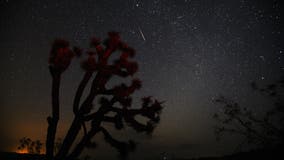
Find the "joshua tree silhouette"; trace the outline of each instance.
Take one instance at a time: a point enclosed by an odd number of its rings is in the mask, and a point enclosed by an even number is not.
[[[150,96],[142,98],[142,105],[140,109],[131,108],[132,100],[131,95],[137,90],[141,88],[141,80],[133,78],[138,69],[138,64],[134,61],[128,60],[134,57],[135,53],[134,49],[130,47],[125,43],[121,41],[119,34],[116,32],[109,32],[108,37],[102,44],[99,38],[91,38],[90,47],[87,51],[77,47],[70,48],[67,41],[60,39],[56,39],[53,44],[50,54],[49,63],[49,68],[52,78],[52,115],[47,118],[48,124],[48,128],[46,142],[46,156],[48,160],[76,159],[81,153],[85,147],[92,147],[96,146],[92,139],[99,131],[104,135],[105,141],[118,150],[122,156],[126,156],[128,152],[135,148],[135,143],[131,140],[124,142],[117,140],[103,127],[102,122],[108,122],[114,124],[115,128],[119,130],[123,128],[125,123],[134,129],[138,132],[142,132],[151,133],[160,119],[159,115],[162,109],[161,102],[152,99]],[[55,141],[57,125],[59,120],[59,95],[61,75],[68,67],[74,57],[82,57],[85,52],[88,58],[82,61],[81,66],[84,71],[84,76],[78,86],[73,102],[74,119],[66,135],[58,152],[54,154]],[[107,83],[113,76],[118,76],[126,79],[128,78],[132,79],[132,83],[129,85],[122,83],[112,88],[105,87]],[[90,91],[83,101],[82,96],[89,81],[91,85]],[[135,118],[138,114],[148,119],[146,124],[140,122]],[[112,54],[120,54],[118,58],[112,63],[108,63],[109,59]],[[94,99],[100,98],[99,104],[93,104]],[[85,133],[82,137],[78,136],[81,130]],[[74,144],[75,140],[79,139],[79,143]],[[113,113],[114,116],[109,116],[109,113]]]

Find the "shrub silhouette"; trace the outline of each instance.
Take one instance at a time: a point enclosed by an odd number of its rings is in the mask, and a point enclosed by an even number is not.
[[[221,96],[213,101],[222,105],[222,109],[220,113],[215,113],[214,117],[219,123],[218,127],[216,125],[215,132],[218,139],[224,133],[230,133],[237,134],[241,135],[245,137],[247,143],[255,145],[262,148],[267,148],[271,147],[280,146],[284,144],[284,107],[283,98],[284,80],[283,80],[267,85],[264,87],[259,87],[254,81],[251,84],[252,89],[265,95],[273,103],[272,106],[267,106],[265,113],[263,115],[254,113],[255,112],[247,107],[241,107],[238,103]]]
[[[100,131],[104,136],[105,141],[118,150],[120,154],[124,157],[135,148],[135,143],[131,140],[124,142],[117,140],[103,127],[102,122],[107,122],[112,123],[117,130],[122,129],[126,124],[139,132],[151,133],[156,125],[159,121],[159,115],[162,109],[161,102],[154,100],[150,97],[142,98],[142,106],[138,109],[131,108],[132,100],[131,95],[137,90],[141,88],[141,81],[133,77],[138,69],[138,64],[134,61],[129,60],[135,56],[135,50],[120,40],[120,35],[116,32],[109,32],[108,37],[102,44],[99,38],[91,38],[90,47],[87,51],[77,47],[70,48],[67,41],[60,39],[56,39],[53,44],[50,54],[49,63],[49,68],[52,78],[52,115],[47,118],[48,124],[48,129],[46,143],[46,156],[48,160],[54,159],[58,160],[69,159],[76,159],[81,153],[85,147],[95,147],[96,145],[91,139]],[[55,155],[54,152],[57,124],[59,120],[59,92],[61,76],[63,72],[67,69],[74,57],[82,58],[85,54],[88,58],[83,60],[80,67],[84,70],[84,74],[83,78],[79,84],[73,102],[73,107],[74,119],[62,143],[60,148]],[[122,83],[111,88],[106,87],[107,82],[114,76],[125,78],[131,78],[133,82],[129,85]],[[83,101],[82,96],[89,81],[91,85],[90,91]],[[138,114],[148,119],[146,124],[141,123],[135,118]],[[118,58],[111,64],[108,62],[112,54],[120,54]],[[93,104],[94,98],[100,98],[99,104]],[[81,137],[77,136],[82,129],[85,134]],[[79,143],[75,144],[73,143],[79,139]],[[113,113],[114,116],[109,116],[109,113]]]
[[[20,150],[25,150],[28,152],[26,153],[33,154],[40,154],[42,147],[43,144],[39,141],[41,140],[34,140],[36,141],[29,139],[31,138],[24,137],[20,139],[19,142],[20,144],[17,149]]]

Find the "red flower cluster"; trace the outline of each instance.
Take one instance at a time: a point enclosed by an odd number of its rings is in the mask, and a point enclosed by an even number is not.
[[[141,86],[141,81],[138,79],[133,79],[132,82],[133,83],[129,86],[124,85],[126,84],[122,84],[118,86],[114,87],[114,95],[119,98],[128,97],[130,95],[136,90],[140,89],[142,85]]]
[[[108,34],[109,38],[106,40],[105,44],[107,47],[108,48],[112,50],[116,50],[119,46],[119,45],[121,42],[120,37],[118,32],[109,32]]]
[[[95,71],[97,69],[97,65],[96,60],[94,56],[88,55],[90,56],[86,59],[88,60],[83,61],[81,64],[81,66],[84,70],[89,71]]]
[[[68,67],[70,65],[71,61],[74,56],[74,54],[72,50],[70,50],[69,46],[69,42],[66,41],[61,39],[56,39],[53,44],[52,47],[50,54],[49,61],[49,63],[53,69],[55,69],[61,72],[65,71]]]

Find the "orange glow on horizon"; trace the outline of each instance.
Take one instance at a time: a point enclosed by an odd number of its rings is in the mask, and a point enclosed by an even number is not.
[[[15,151],[16,153],[21,154],[29,154],[28,150],[26,148],[24,149],[19,149],[21,150],[18,149]],[[44,154],[45,153],[45,149],[43,147],[40,151],[40,154]]]
[[[20,149],[22,150],[17,150],[16,153],[23,154],[27,154],[28,153],[27,149]]]

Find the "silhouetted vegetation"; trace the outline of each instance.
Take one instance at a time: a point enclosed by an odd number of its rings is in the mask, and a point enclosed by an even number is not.
[[[91,140],[98,132],[103,133],[105,141],[118,150],[122,157],[125,157],[129,151],[133,151],[135,147],[135,142],[131,140],[125,142],[115,139],[107,129],[103,127],[102,122],[112,123],[117,130],[121,130],[126,124],[134,129],[138,132],[144,132],[149,134],[153,131],[155,124],[159,122],[159,115],[162,109],[161,102],[154,100],[150,97],[142,98],[142,106],[138,109],[131,109],[132,100],[131,95],[137,90],[141,89],[141,81],[133,76],[138,71],[138,64],[134,61],[129,60],[135,56],[135,50],[120,40],[119,34],[115,32],[109,32],[108,37],[102,44],[99,38],[92,38],[90,44],[90,48],[86,50],[76,47],[70,48],[69,42],[61,39],[56,39],[53,44],[50,54],[49,63],[49,68],[52,78],[52,115],[47,118],[48,122],[48,130],[46,142],[46,159],[51,160],[76,159],[81,153],[85,147],[94,148],[97,144]],[[64,139],[60,148],[56,149],[55,141],[57,126],[59,119],[59,111],[60,105],[59,100],[59,96],[61,77],[63,73],[69,66],[74,57],[83,59],[85,55],[87,58],[82,61],[81,66],[84,72],[83,78],[79,84],[73,102],[73,106],[69,109],[73,108],[74,118],[72,123]],[[107,89],[106,85],[113,76],[132,79],[131,84],[122,83]],[[92,84],[90,90],[84,101],[82,96],[89,82]],[[148,119],[146,124],[139,122],[136,118],[137,114]],[[118,58],[111,64],[109,60],[112,54],[116,54]],[[99,97],[99,104],[94,104],[93,101]],[[82,137],[78,136],[80,131],[84,133]],[[79,143],[75,144],[74,142],[79,139]]]
[[[250,107],[241,107],[238,103],[221,96],[213,101],[217,103],[222,105],[221,112],[215,114],[214,117],[220,124],[216,127],[215,133],[219,139],[222,134],[227,133],[238,134],[243,136],[246,138],[246,142],[262,148],[267,148],[272,147],[279,146],[284,144],[284,113],[283,98],[284,80],[283,80],[267,85],[264,87],[260,87],[254,82],[250,83],[253,90],[262,94],[269,99],[273,103],[265,108],[265,113],[257,113]]]
[[[24,137],[20,139],[19,142],[20,144],[17,149],[21,151],[22,150],[26,150],[27,153],[32,154],[40,154],[42,147],[43,144],[39,141],[41,140],[31,140],[30,138]]]

